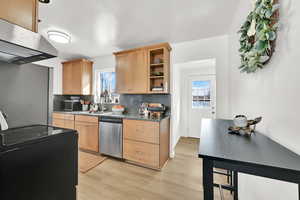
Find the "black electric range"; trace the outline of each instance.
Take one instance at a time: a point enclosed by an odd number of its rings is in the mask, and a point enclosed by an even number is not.
[[[78,135],[75,130],[64,129],[50,126],[38,125],[29,126],[9,129],[5,131],[0,131],[0,190],[1,200],[54,200],[52,199],[72,200],[76,200],[76,186],[78,183]]]

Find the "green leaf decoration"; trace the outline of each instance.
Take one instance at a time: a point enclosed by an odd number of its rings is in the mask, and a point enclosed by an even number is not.
[[[273,53],[274,49],[275,42],[277,38],[277,31],[279,27],[277,16],[275,13],[280,7],[279,3],[274,4],[274,0],[257,0],[253,11],[251,11],[246,20],[242,25],[239,31],[240,37],[239,41],[240,45],[239,51],[241,59],[241,64],[239,68],[242,73],[256,73],[259,69],[263,69],[266,63],[270,60]],[[256,24],[255,28],[256,32],[255,36],[248,36],[248,31],[250,27],[253,20],[255,20]]]

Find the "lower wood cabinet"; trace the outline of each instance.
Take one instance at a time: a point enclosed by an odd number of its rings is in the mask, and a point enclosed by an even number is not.
[[[79,148],[83,150],[86,150],[95,152],[99,152],[99,130],[98,117],[86,116],[80,115],[76,115],[75,118],[75,130],[77,130],[79,134]]]
[[[98,117],[91,116],[77,115],[68,114],[62,113],[53,113],[53,120],[52,125],[58,127],[70,129],[76,129],[79,134],[79,147],[80,149],[94,152],[99,152],[99,132]]]
[[[139,163],[150,166],[155,168],[159,168],[159,146],[160,145],[147,143],[124,139],[123,143],[124,145],[124,150],[123,155],[125,159]]]
[[[52,125],[58,127],[70,129],[74,129],[74,115],[70,114],[58,113],[53,113],[53,116]]]
[[[131,120],[123,119],[123,153],[124,159],[137,164],[156,169],[161,169],[169,158],[169,117],[159,122],[146,121],[140,120]]]

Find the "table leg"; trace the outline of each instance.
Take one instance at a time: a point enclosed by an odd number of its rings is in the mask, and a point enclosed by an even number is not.
[[[213,187],[214,189],[213,182],[213,161],[209,159],[204,158],[203,161],[203,182],[204,196],[204,200],[213,200],[214,198]]]
[[[234,176],[234,185],[233,183],[234,187],[234,200],[238,200],[238,172],[234,171],[233,178]]]

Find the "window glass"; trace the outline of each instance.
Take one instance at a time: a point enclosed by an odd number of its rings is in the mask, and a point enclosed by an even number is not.
[[[115,93],[116,83],[115,76],[115,72],[100,72],[100,84],[101,94],[108,93],[110,94]]]
[[[211,106],[211,82],[209,81],[193,81],[192,84],[192,108],[207,108]]]
[[[96,85],[96,92],[97,98],[96,102],[101,103],[119,103],[119,96],[116,92],[116,77],[115,72],[99,72],[98,74],[97,72]]]

